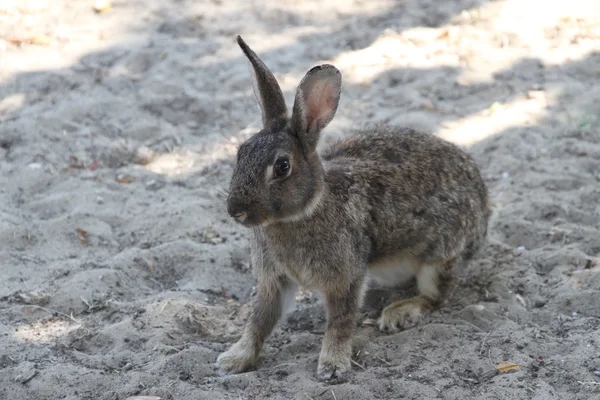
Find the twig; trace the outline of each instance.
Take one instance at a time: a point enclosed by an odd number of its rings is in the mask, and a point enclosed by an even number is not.
[[[333,396],[334,400],[337,400],[337,398],[332,388],[331,392]]]
[[[158,315],[161,315],[165,308],[168,304],[170,302],[170,298],[169,300],[168,298],[161,308]]]
[[[590,381],[577,381],[577,383],[584,385],[600,385],[600,382]]]
[[[88,301],[81,296],[80,297],[80,298],[87,307],[88,307],[88,311],[91,311],[92,309],[92,307]]]
[[[489,331],[484,337],[481,344],[480,349],[480,355],[482,355],[484,350],[484,345],[485,347],[486,342],[490,335],[491,335],[492,331]]]
[[[177,348],[177,347],[172,346],[163,344],[166,348],[172,349],[176,351],[177,352],[181,352],[182,350]]]
[[[39,309],[51,314],[56,314],[61,315],[68,318],[74,322],[79,323],[80,323],[80,321],[76,319],[71,315],[54,310],[46,308],[36,305],[28,305],[25,307],[31,307]]]
[[[34,370],[30,375],[21,380],[20,381],[21,384],[25,384],[32,380],[36,375],[37,377],[38,371],[36,370]]]
[[[21,255],[17,253],[11,253],[11,255],[18,258],[22,261],[27,261],[32,262],[36,264],[40,264],[40,260],[25,255]],[[24,281],[23,283],[25,283]]]
[[[281,367],[288,366],[295,366],[299,364],[297,363],[280,363],[282,364],[277,364],[277,365],[273,367],[273,369],[277,369]]]
[[[375,356],[375,358],[376,358],[383,362],[389,366],[393,365],[381,357]]]
[[[423,355],[417,355],[420,357],[434,364],[439,364],[439,362],[433,360]]]
[[[156,284],[160,286],[161,291],[165,290],[164,289],[164,285],[160,282],[153,278],[149,278],[149,280]]]
[[[467,324],[472,327],[476,329],[476,330],[482,332],[480,331],[484,331],[482,329],[470,322],[463,319],[459,318],[460,321]]]
[[[355,361],[351,359],[351,363],[352,363],[357,366],[366,371],[366,368],[362,365]]]

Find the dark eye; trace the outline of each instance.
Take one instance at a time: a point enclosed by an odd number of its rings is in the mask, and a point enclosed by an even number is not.
[[[287,175],[290,169],[290,163],[288,157],[279,157],[276,161],[274,165],[274,173],[275,177],[283,177]]]

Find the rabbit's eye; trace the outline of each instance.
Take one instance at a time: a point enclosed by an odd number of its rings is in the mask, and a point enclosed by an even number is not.
[[[274,165],[274,175],[279,178],[284,176],[287,175],[290,169],[290,163],[288,157],[279,157],[276,161]]]

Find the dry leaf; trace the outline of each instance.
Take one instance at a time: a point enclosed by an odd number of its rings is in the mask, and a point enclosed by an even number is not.
[[[7,41],[14,45],[20,46],[24,44],[31,44],[48,46],[52,44],[53,42],[52,38],[44,35],[37,35],[27,38],[8,38]]]
[[[434,104],[427,100],[423,102],[422,107],[424,109],[432,111],[436,110],[436,108]]]
[[[116,181],[119,183],[130,183],[134,181],[135,179],[136,178],[127,175],[119,174],[118,176],[117,174]]]
[[[98,13],[102,13],[107,11],[111,8],[111,4],[110,1],[106,0],[96,0],[94,6],[94,11]]]
[[[517,364],[504,361],[503,361],[496,365],[496,370],[500,373],[507,373],[520,370],[520,366]]]
[[[443,31],[438,37],[438,39],[440,39],[447,38],[449,35],[449,30],[447,29]]]
[[[76,228],[76,231],[78,235],[79,240],[81,244],[86,244],[88,239],[88,232],[80,228]]]
[[[224,242],[224,240],[220,235],[214,228],[209,226],[204,228],[201,234],[201,238],[204,243],[210,243],[214,245],[217,244]]]
[[[36,35],[38,36],[33,36],[28,39],[27,42],[31,44],[34,44],[47,46],[51,45],[53,41],[50,37],[43,35]]]

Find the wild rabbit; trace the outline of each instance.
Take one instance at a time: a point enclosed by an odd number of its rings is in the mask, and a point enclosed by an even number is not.
[[[240,146],[227,200],[228,213],[239,223],[253,230],[251,257],[257,285],[252,311],[241,339],[217,359],[221,374],[243,372],[255,366],[264,343],[285,310],[292,303],[297,285],[323,293],[327,314],[327,324],[318,364],[317,377],[321,380],[340,381],[351,368],[352,335],[361,301],[371,278],[390,285],[416,276],[418,296],[390,304],[382,312],[377,324],[382,331],[393,331],[415,324],[424,313],[439,304],[443,293],[442,289],[452,266],[471,257],[485,240],[489,215],[487,188],[473,159],[456,146],[437,137],[412,130],[377,126],[370,130],[362,130],[332,145],[320,156],[315,149],[321,132],[334,117],[341,93],[341,74],[334,66],[325,64],[312,68],[301,81],[296,93],[291,117],[289,117],[282,92],[273,74],[239,35],[237,41],[250,63],[255,94],[262,112],[263,129]]]

